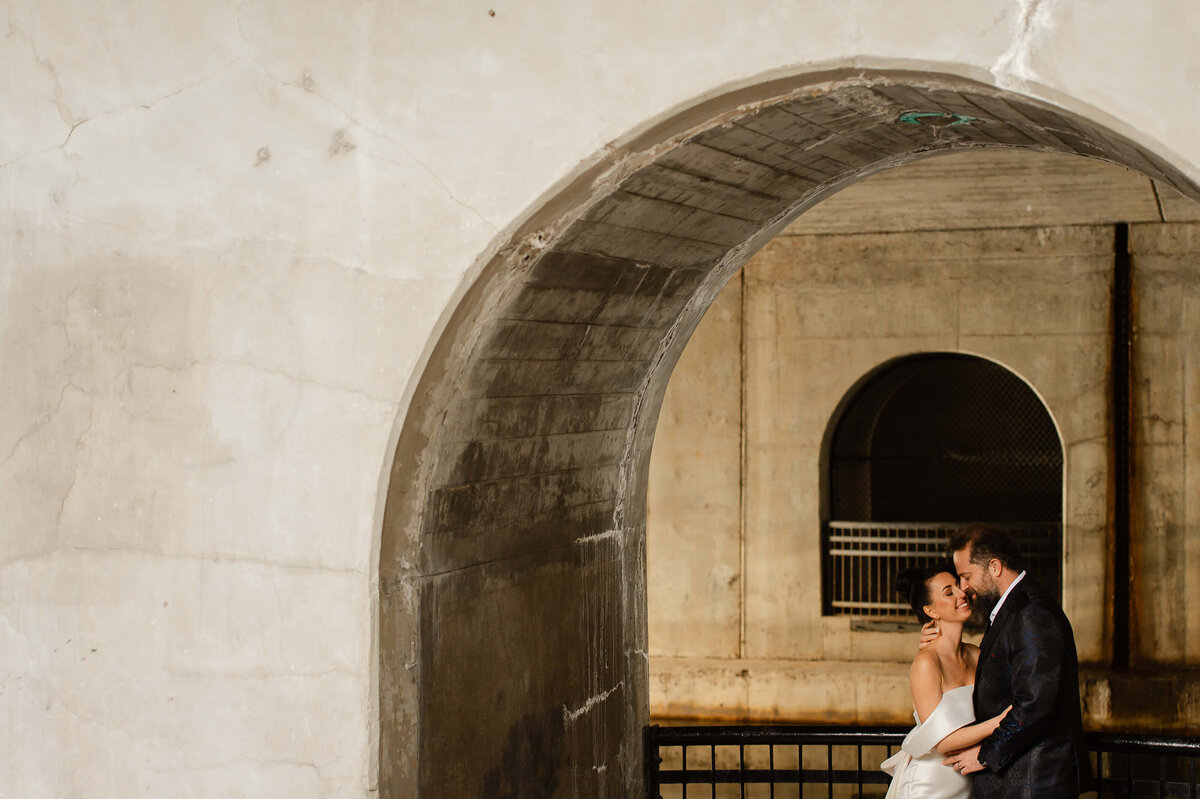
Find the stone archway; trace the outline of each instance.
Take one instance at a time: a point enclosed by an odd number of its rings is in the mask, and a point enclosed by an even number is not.
[[[658,410],[672,366],[708,304],[745,259],[799,213],[856,179],[912,160],[967,148],[1012,147],[1072,153],[1120,163],[1197,197],[1200,193],[1164,160],[1092,122],[1036,101],[964,79],[918,73],[844,73],[776,81],[709,101],[639,136],[554,198],[487,267],[459,308],[423,376],[396,451],[385,512],[380,559],[380,783],[382,794],[634,796],[640,781],[640,731],[646,716],[644,520],[646,470]]]

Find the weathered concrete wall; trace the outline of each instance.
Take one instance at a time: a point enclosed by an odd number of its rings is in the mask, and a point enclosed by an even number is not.
[[[746,474],[744,574],[732,558],[724,567],[745,580],[746,657],[753,660],[757,705],[742,707],[738,714],[759,717],[827,719],[829,698],[808,697],[788,679],[762,676],[774,666],[795,674],[798,661],[909,661],[913,634],[853,630],[849,616],[822,617],[820,562],[820,471],[822,439],[840,402],[862,376],[894,357],[920,352],[966,352],[994,359],[1027,380],[1045,400],[1063,435],[1069,486],[1094,486],[1099,490],[1070,491],[1065,511],[1069,593],[1067,599],[1082,653],[1095,659],[1102,647],[1105,566],[1107,427],[1103,390],[1107,380],[1107,304],[1113,245],[1109,226],[979,231],[780,237],[745,266]],[[901,688],[897,713],[873,693],[853,689],[861,673],[842,665],[839,717],[906,717],[908,701],[904,668],[895,669],[894,686]],[[669,715],[703,704],[704,699],[667,686],[677,668],[687,673],[695,663],[654,660],[655,685],[666,690],[654,707]],[[736,660],[705,665],[715,681],[735,683],[747,663]],[[705,471],[703,461],[673,464],[681,482],[692,482],[688,470]],[[650,582],[680,567],[651,560]],[[707,547],[690,551],[697,570],[714,555]],[[667,508],[650,507],[651,521],[669,514]],[[671,610],[651,606],[651,619]],[[652,655],[660,654],[652,635]]]
[[[670,382],[655,434],[647,508],[647,526],[655,532],[647,541],[647,563],[652,565],[647,586],[647,606],[654,609],[648,620],[652,652],[674,656],[738,657],[742,652],[742,469],[742,284],[740,272],[714,301],[687,346]]]
[[[803,216],[747,263],[735,293],[744,311],[739,334],[720,334],[727,321],[706,318],[676,371],[663,414],[673,420],[711,402],[726,402],[728,391],[716,383],[707,398],[702,370],[742,354],[745,503],[739,508],[713,506],[696,539],[743,524],[743,546],[734,554],[706,547],[686,551],[687,565],[658,557],[657,541],[679,539],[670,523],[694,498],[652,491],[649,515],[649,583],[671,583],[680,572],[722,573],[745,586],[745,648],[736,658],[709,644],[709,630],[695,615],[717,617],[717,606],[696,595],[687,615],[650,594],[652,713],[675,716],[903,723],[911,711],[904,668],[913,652],[913,632],[857,629],[847,616],[822,617],[819,554],[821,445],[839,403],[862,376],[893,357],[918,352],[967,352],[995,359],[1028,380],[1058,424],[1065,445],[1065,598],[1082,659],[1103,664],[1110,655],[1109,546],[1109,294],[1114,264],[1113,227],[1096,221],[1136,221],[1131,241],[1137,298],[1135,459],[1137,466],[1132,626],[1143,673],[1193,663],[1189,631],[1197,623],[1186,597],[1199,538],[1189,517],[1188,384],[1200,374],[1188,353],[1197,327],[1189,308],[1196,261],[1193,224],[1163,224],[1163,216],[1195,213],[1196,203],[1162,205],[1149,181],[1126,171],[1075,159],[984,152],[924,162],[868,179]],[[660,427],[651,484],[699,485],[729,470],[735,421],[708,426],[700,419]],[[1145,725],[1128,678],[1093,668],[1085,690],[1092,725]],[[1158,723],[1180,729],[1199,716],[1190,699],[1194,677],[1176,671],[1155,677],[1162,686],[1177,684]],[[1027,227],[1033,206],[1040,217],[1069,226]],[[687,457],[681,457],[676,440],[686,441]]]
[[[470,762],[475,785],[512,785],[526,762],[489,727],[480,750],[454,750],[464,725],[487,713],[495,729],[555,716],[576,762],[539,748],[558,793],[589,793],[620,749],[626,771],[602,787],[618,794],[636,756],[636,728],[645,711],[640,519],[630,517],[616,575],[612,539],[575,543],[610,530],[611,517],[565,526],[549,541],[558,550],[509,581],[496,561],[521,555],[524,528],[510,527],[506,545],[447,535],[424,515],[464,450],[431,419],[450,418],[460,376],[472,411],[512,402],[515,409],[480,418],[472,442],[505,418],[563,420],[544,390],[554,380],[573,385],[580,372],[537,375],[538,394],[487,394],[499,384],[466,371],[459,343],[498,341],[501,302],[486,266],[498,252],[513,270],[603,198],[669,136],[737,110],[713,99],[750,86],[750,103],[786,94],[819,70],[926,70],[1056,104],[1094,123],[1060,125],[1056,113],[1008,121],[1032,134],[1058,126],[1045,147],[1109,152],[1100,126],[1138,143],[1113,150],[1141,168],[1200,175],[1200,111],[1190,98],[1197,8],[1164,0],[1131,20],[1123,4],[923,3],[695,4],[685,11],[630,2],[504,7],[264,0],[95,5],[14,0],[6,5],[0,167],[4,198],[0,368],[8,379],[0,408],[1,667],[5,789],[17,796],[347,796],[415,794],[422,747]],[[658,396],[674,354],[664,350],[657,374],[639,376],[642,402],[617,427],[629,436],[622,497],[637,508]],[[783,207],[864,167],[859,159],[793,178],[735,157],[715,164],[762,189],[779,177]],[[481,674],[518,704],[438,717],[461,681]],[[684,337],[710,295],[704,281],[689,312],[656,320]],[[651,265],[675,251],[659,234],[623,257]],[[622,637],[590,637],[580,620],[600,606]],[[504,643],[506,610],[551,598]],[[636,238],[608,233],[575,239],[587,255]],[[568,507],[571,485],[549,484],[543,494]],[[606,728],[598,738],[564,733],[575,722]],[[719,197],[717,173],[687,196]],[[609,653],[623,646],[617,669],[580,653]],[[584,296],[577,285],[546,304],[564,307]],[[583,411],[599,434],[609,404]],[[720,227],[721,254],[745,240]],[[534,628],[572,655],[529,640]],[[481,672],[465,675],[458,657],[474,658]],[[390,489],[395,526],[383,524]]]
[[[1100,652],[1101,586],[1087,576],[1103,574],[1107,419],[1102,398],[1107,372],[1107,302],[1113,246],[1111,227],[1071,227],[779,238],[747,266],[747,653],[759,657],[823,658],[906,657],[912,651],[909,637],[850,631],[849,616],[822,619],[819,576],[820,482],[821,445],[837,406],[861,377],[894,357],[921,352],[966,352],[995,360],[1026,380],[1043,398],[1062,435],[1069,487],[1099,484],[1101,491],[1069,491],[1064,513],[1069,583],[1080,588],[1067,599],[1082,653],[1093,658]]]
[[[1138,174],[1094,160],[1012,150],[992,150],[924,161],[878,174],[848,188],[810,210],[789,225],[784,235],[898,232],[963,228],[1012,228],[1169,221],[1184,221],[1196,212],[1196,203]]]
[[[1135,298],[1136,328],[1134,343],[1135,480],[1138,497],[1132,540],[1135,662],[1196,667],[1200,662],[1200,611],[1189,598],[1195,595],[1200,572],[1200,477],[1196,431],[1200,430],[1200,303],[1200,226],[1194,224],[1134,225],[1130,235]]]

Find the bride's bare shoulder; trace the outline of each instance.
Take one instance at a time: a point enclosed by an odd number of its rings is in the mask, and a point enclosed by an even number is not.
[[[910,689],[919,720],[923,722],[940,702],[942,691],[942,678],[940,665],[935,652],[919,652],[914,659],[910,671]]]
[[[910,676],[915,679],[926,677],[933,677],[940,680],[941,674],[941,665],[936,653],[932,650],[920,651],[914,658],[910,670]]]

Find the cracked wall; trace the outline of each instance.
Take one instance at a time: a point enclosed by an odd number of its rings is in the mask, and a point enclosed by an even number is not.
[[[573,409],[551,400],[498,396],[460,445],[528,419],[548,430],[575,418],[576,450],[479,451],[478,474],[535,456],[551,464],[593,449],[621,465],[594,463],[585,480],[547,485],[562,498],[615,490],[620,505],[555,521],[556,503],[540,507],[531,543],[558,549],[559,562],[503,561],[515,548],[473,529],[423,552],[421,515],[438,459],[476,467],[443,436],[435,459],[420,440],[439,431],[422,409],[452,407],[440,377],[456,342],[504,351],[499,329],[472,329],[464,320],[534,313],[507,301],[533,297],[485,266],[497,255],[516,266],[557,243],[586,206],[648,163],[668,138],[796,87],[795,76],[918,68],[996,86],[1018,77],[997,61],[1019,34],[1020,4],[1007,0],[880,7],[872,3],[698,3],[688,11],[616,0],[602,14],[573,3],[501,7],[266,0],[190,0],[154,7],[121,1],[92,6],[11,0],[0,17],[2,259],[0,317],[0,703],[5,791],[22,796],[373,796],[384,786],[401,796],[422,767],[416,749],[439,754],[412,696],[469,647],[509,657],[489,621],[546,596],[567,597],[544,621],[580,671],[569,679],[541,664],[488,676],[492,689],[527,673],[544,679],[524,710],[480,711],[498,732],[470,780],[500,792],[526,792],[520,763],[539,762],[560,795],[618,792],[636,769],[636,730],[645,707],[639,504],[658,395],[676,350],[726,271],[646,296],[605,282],[607,326],[653,327],[686,295],[684,315],[642,381],[597,363],[648,345],[611,334],[579,345],[538,333],[549,354],[589,352],[591,365],[557,373],[490,367],[464,374],[464,399],[543,380],[634,388],[632,398]],[[1023,49],[1020,92],[1092,120],[1196,176],[1200,110],[1188,102],[1198,8],[1187,2],[1155,2],[1133,20],[1121,8],[1064,2],[1048,4],[1055,23]],[[571,236],[584,253],[637,243],[638,235],[608,236],[640,209],[617,196]],[[711,232],[729,267],[760,243],[723,224]],[[424,648],[420,606],[435,599],[463,614],[425,618],[445,646]],[[448,492],[438,499],[447,524],[473,515]],[[388,513],[406,521],[380,540],[386,491],[399,484]],[[700,204],[722,197],[719,179],[687,194]],[[641,260],[689,273],[652,245]],[[555,313],[570,311],[547,290],[538,301]],[[450,693],[431,692],[424,707],[450,706]],[[680,253],[704,261],[714,251],[689,244]],[[564,716],[587,707],[564,738]],[[683,238],[705,234],[680,217]]]

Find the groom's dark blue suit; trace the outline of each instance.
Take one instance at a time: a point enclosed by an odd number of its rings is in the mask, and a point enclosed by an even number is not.
[[[1025,577],[1011,590],[981,642],[973,700],[976,719],[992,718],[1011,704],[1012,709],[995,732],[982,743],[978,757],[987,769],[974,775],[973,796],[983,799],[1074,799],[1091,786],[1091,771],[1082,729],[1076,648],[1070,623],[1056,601]]]

